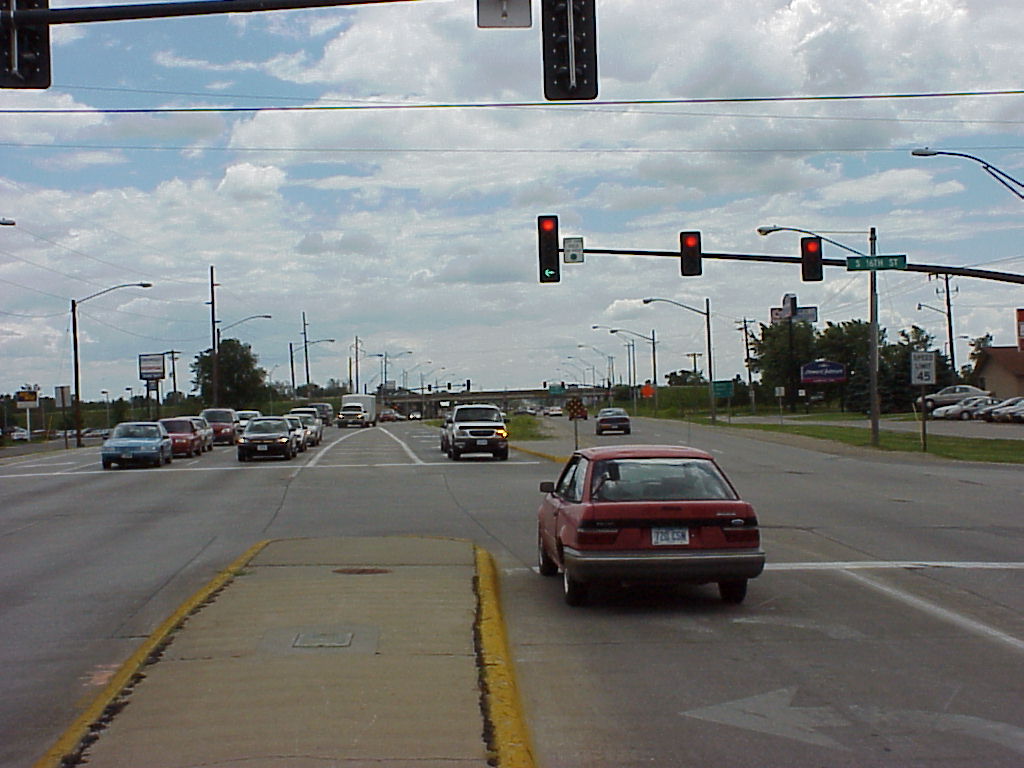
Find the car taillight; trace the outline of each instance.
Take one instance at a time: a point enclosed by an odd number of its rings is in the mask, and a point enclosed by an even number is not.
[[[619,529],[615,527],[602,527],[598,528],[586,527],[577,528],[577,543],[580,545],[589,545],[608,544],[614,542],[618,535]]]
[[[725,541],[731,543],[744,543],[752,545],[759,545],[759,530],[756,528],[723,528]]]

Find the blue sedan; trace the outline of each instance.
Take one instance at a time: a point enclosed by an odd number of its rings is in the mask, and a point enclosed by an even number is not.
[[[172,441],[164,426],[158,422],[127,422],[116,425],[109,438],[104,443],[101,450],[102,467],[109,470],[115,463],[122,466],[130,464],[146,464],[157,467],[164,463],[170,464],[172,460]]]

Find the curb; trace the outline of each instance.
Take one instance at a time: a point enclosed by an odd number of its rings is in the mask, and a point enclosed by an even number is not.
[[[264,540],[253,546],[189,598],[149,636],[146,640],[119,668],[104,688],[43,756],[33,764],[33,768],[56,768],[77,763],[77,757],[95,738],[94,734],[103,728],[104,719],[110,709],[116,707],[117,700],[135,683],[138,672],[167,641],[168,636],[180,627],[190,615],[230,582],[243,567],[265,547],[269,544],[271,540]]]
[[[558,456],[530,449],[525,448],[515,444],[510,444],[510,447],[517,451],[548,460],[557,463],[563,464],[569,460],[570,456]]]
[[[480,648],[479,662],[485,712],[485,722],[496,764],[502,768],[531,768],[535,765],[509,649],[506,630],[500,606],[500,595],[495,561],[490,552],[475,546],[477,578],[478,612],[476,629]]]

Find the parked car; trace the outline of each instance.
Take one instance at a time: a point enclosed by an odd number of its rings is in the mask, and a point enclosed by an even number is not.
[[[237,458],[241,463],[257,457],[280,456],[287,460],[292,459],[297,452],[297,439],[292,425],[287,418],[279,416],[258,416],[250,419],[237,444]]]
[[[421,411],[415,410],[410,412],[408,416],[408,420],[422,420],[422,415]]]
[[[1024,397],[1013,397],[1004,401],[988,412],[990,416],[990,421],[1001,422],[1009,422],[1013,421],[1013,412],[1024,403]]]
[[[171,464],[173,458],[171,438],[164,427],[160,422],[124,422],[116,426],[101,448],[101,461],[104,469],[110,469],[113,465],[144,464],[159,466],[163,463]]]
[[[975,418],[987,421],[996,421],[994,413],[999,409],[1012,406],[1024,399],[1020,397],[1012,397],[1003,399],[996,403],[982,408],[975,413]]]
[[[26,429],[19,427],[15,427],[10,434],[12,440],[19,441],[30,441],[30,433]]]
[[[599,435],[609,431],[617,431],[627,434],[631,434],[631,423],[629,415],[624,409],[612,407],[601,409],[598,413],[595,420],[595,434]]]
[[[296,441],[296,450],[300,453],[305,452],[309,446],[309,441],[307,432],[305,427],[300,419],[297,415],[290,415],[286,414],[283,418],[287,420],[290,425]]]
[[[984,407],[1001,402],[996,398],[982,395],[968,397],[954,404],[939,407],[932,411],[932,417],[938,419],[954,419],[967,420],[971,419],[976,411]]]
[[[591,585],[600,582],[645,582],[657,584],[717,583],[722,600],[738,604],[745,598],[748,580],[762,574],[766,557],[760,546],[758,522],[753,507],[742,499],[708,452],[680,446],[637,445],[588,448],[574,451],[556,482],[543,482],[539,488],[545,495],[538,511],[538,564],[541,575],[553,576],[562,571],[564,598],[570,606],[585,603]]]
[[[445,418],[441,433],[441,449],[451,460],[459,460],[465,453],[491,453],[495,459],[507,460],[509,455],[508,440],[508,430],[504,422],[503,414],[496,406],[489,404],[466,404],[457,406]]]
[[[239,420],[235,410],[224,408],[210,408],[202,410],[201,415],[208,421],[213,429],[213,442],[233,445],[237,443],[239,432],[238,424]]]
[[[213,428],[205,418],[201,416],[191,416],[190,418],[196,426],[201,438],[203,446],[203,450],[208,451],[212,451],[213,447],[213,436],[214,438]]]
[[[194,422],[187,417],[160,419],[161,423],[170,436],[172,444],[172,454],[181,455],[188,457],[197,456],[203,452],[203,438]]]
[[[969,385],[960,384],[946,387],[934,393],[919,397],[914,401],[920,408],[922,404],[929,412],[940,406],[953,404],[971,396],[992,396],[991,392]]]

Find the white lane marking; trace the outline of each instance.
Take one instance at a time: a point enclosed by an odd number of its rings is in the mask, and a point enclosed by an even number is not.
[[[973,633],[1002,643],[1018,651],[1024,651],[1024,641],[981,622],[950,610],[896,588],[877,581],[862,574],[849,570],[845,570],[841,572],[849,578],[894,599],[943,621],[951,623]]]
[[[1024,561],[1018,562],[949,561],[853,561],[849,562],[798,562],[766,563],[765,570],[782,571],[800,571],[833,570],[847,571],[860,570],[912,569],[937,568],[984,569],[1006,569],[1015,570],[1024,569]]]
[[[354,433],[347,433],[320,449],[316,456],[300,468],[299,469],[316,467],[327,451],[344,441],[360,433],[356,432]]]
[[[418,457],[405,442],[400,439],[386,428],[381,428],[382,432],[398,443],[413,462],[415,464],[424,464],[423,460]]]

